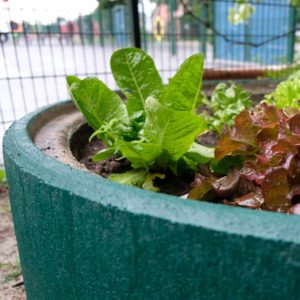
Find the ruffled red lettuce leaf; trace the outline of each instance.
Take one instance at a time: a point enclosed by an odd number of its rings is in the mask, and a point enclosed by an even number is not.
[[[264,203],[264,199],[261,190],[262,189],[256,188],[256,190],[252,192],[246,194],[240,197],[235,198],[234,201],[232,201],[224,200],[224,204],[232,205],[237,206],[255,209],[259,209],[263,204]]]
[[[230,155],[233,156],[249,154],[252,154],[249,150],[249,146],[245,144],[242,142],[232,140],[229,136],[224,136],[219,142],[218,146],[215,150],[215,157],[218,161]]]
[[[221,167],[222,161],[236,156],[242,159],[243,163],[240,169],[230,171],[227,176],[219,178],[210,179],[210,188],[214,193],[215,197],[212,201],[238,206],[256,208],[260,208],[268,210],[293,213],[292,207],[298,207],[296,203],[300,203],[300,113],[294,110],[287,113],[281,109],[263,103],[252,110],[248,111],[244,111],[236,117],[233,127],[221,137],[220,141],[215,150],[215,156],[218,162],[218,167]],[[203,190],[204,186],[201,185],[207,180],[205,179],[197,186],[193,189]]]
[[[255,124],[249,111],[245,110],[236,117],[234,125],[231,131],[230,132],[230,139],[236,142],[241,142],[247,145],[255,145],[256,143],[256,137],[259,130],[259,127]]]
[[[290,127],[291,134],[295,135],[300,136],[300,114],[297,114],[291,118],[288,123],[289,125],[289,129]]]
[[[283,168],[273,169],[266,175],[265,179],[262,184],[262,192],[264,199],[264,205],[268,210],[277,211],[285,211],[291,206],[291,202],[288,196],[290,189],[290,185],[288,182],[288,174],[287,170]]]

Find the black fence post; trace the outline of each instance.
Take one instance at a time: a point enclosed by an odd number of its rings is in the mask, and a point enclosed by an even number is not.
[[[135,47],[137,48],[141,48],[141,44],[140,25],[139,19],[138,4],[138,0],[131,0],[129,1],[130,5],[130,8],[132,16],[132,24],[133,42]]]

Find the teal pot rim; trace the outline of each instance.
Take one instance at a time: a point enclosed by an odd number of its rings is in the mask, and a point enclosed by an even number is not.
[[[205,202],[187,200],[164,194],[151,192],[113,182],[89,172],[75,168],[47,155],[34,144],[29,133],[32,127],[40,116],[50,110],[70,102],[66,101],[47,106],[27,115],[12,125],[7,131],[4,138],[4,152],[14,161],[16,165],[32,175],[38,180],[43,181],[52,186],[101,205],[136,215],[145,215],[166,220],[174,224],[183,224],[218,232],[225,232],[230,235],[250,236],[255,238],[300,244],[300,216],[288,215],[264,211],[260,211]]]

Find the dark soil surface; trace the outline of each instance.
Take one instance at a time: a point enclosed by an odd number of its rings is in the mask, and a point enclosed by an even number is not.
[[[82,153],[79,161],[84,164],[87,168],[93,172],[106,178],[112,173],[121,173],[126,171],[130,169],[130,162],[125,159],[120,160],[116,160],[116,157],[113,155],[106,159],[102,161],[95,163],[92,159],[93,155],[94,155],[101,150],[105,148],[104,143],[99,140],[95,139],[89,143],[84,145],[82,149]]]
[[[257,105],[258,104],[263,100],[264,96],[264,94],[253,94],[255,95],[251,95],[251,99],[253,103],[253,105]]]
[[[211,131],[208,132],[198,137],[197,140],[198,143],[204,145],[204,146],[208,146],[215,147],[217,145],[219,137],[218,133]]]
[[[76,149],[80,148],[82,151],[72,151],[77,153],[77,159],[87,167],[91,171],[97,174],[106,178],[113,173],[121,173],[130,170],[130,163],[127,159],[117,160],[113,154],[109,158],[97,163],[93,162],[92,158],[96,153],[105,148],[104,143],[99,140],[95,139],[88,143],[84,143],[81,145],[75,145]],[[193,180],[194,174],[185,174],[185,176],[179,177],[174,176],[170,171],[166,176],[164,180],[157,179],[155,183],[157,187],[159,187],[161,192],[168,194],[176,195],[180,196],[187,193],[190,189],[190,184]],[[87,130],[80,136],[86,135],[87,139],[89,131]]]

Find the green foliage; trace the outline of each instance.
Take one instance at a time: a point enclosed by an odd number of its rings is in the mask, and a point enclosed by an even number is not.
[[[299,62],[298,62],[278,70],[267,70],[263,77],[264,78],[279,80],[286,79],[290,79],[300,77],[300,66]]]
[[[255,11],[255,7],[251,4],[246,1],[243,1],[239,0],[233,7],[229,9],[228,20],[228,21],[234,25],[237,25],[243,23],[249,19]]]
[[[159,103],[157,99],[151,97],[147,99],[146,112],[146,116],[147,116],[144,128],[144,135],[147,140],[151,141],[155,144],[160,146],[160,148],[166,150],[172,160],[176,161],[188,151],[198,134],[203,132],[207,129],[205,119],[190,111],[179,111],[170,109]]]
[[[262,77],[263,78],[273,79],[278,80],[285,80],[300,77],[300,57],[299,53],[295,53],[294,56],[294,60],[292,64],[288,64],[287,60],[286,62],[286,57],[282,62],[282,64],[287,65],[284,67],[279,68],[281,69],[267,70],[265,73]]]
[[[195,111],[196,107],[198,106],[201,99],[201,92],[203,71],[204,61],[204,57],[201,55],[193,55],[182,64],[177,72],[173,78],[171,78],[164,95],[162,99],[162,104],[170,108],[181,111]]]
[[[21,269],[14,271],[6,275],[4,279],[3,283],[7,283],[13,280],[22,274]]]
[[[117,84],[127,98],[127,108],[129,113],[132,114],[135,112],[144,110],[146,99],[150,96],[154,97],[158,99],[161,98],[163,91],[163,85],[161,77],[160,77],[153,61],[147,53],[138,49],[132,48],[125,49],[121,49],[114,52],[111,58],[111,67],[114,78]]]
[[[228,16],[228,21],[234,25],[237,25],[245,22],[249,20],[249,19],[255,12],[255,8],[252,3],[259,3],[265,1],[263,0],[256,0],[252,1],[248,0],[234,0],[235,3],[233,7],[229,9]],[[299,8],[300,6],[300,0],[290,0],[291,4]]]
[[[99,2],[99,6],[98,8],[99,10],[106,9],[110,9],[117,5],[127,5],[127,1],[125,0],[113,0],[115,1],[107,0],[96,0]]]
[[[136,170],[135,169],[119,174],[111,174],[110,179],[117,182],[128,185],[133,186],[139,187],[147,190],[156,192],[160,190],[159,189],[153,185],[153,180],[157,178],[164,179],[165,175],[164,174],[156,173],[149,173],[145,170],[144,169],[140,169]]]
[[[210,161],[214,158],[214,148],[210,148],[206,147],[194,142],[191,146],[187,153],[186,152],[186,157],[191,160],[199,164],[204,164]]]
[[[270,94],[265,96],[265,100],[268,104],[272,104],[281,109],[292,108],[300,109],[300,101],[299,103],[300,95],[300,78],[294,78],[282,82],[276,87],[275,91]]]
[[[17,277],[22,274],[21,267],[19,262],[13,263],[4,263],[0,262],[0,271],[1,269],[3,273],[6,273],[1,283],[5,284],[13,280]]]
[[[209,116],[208,124],[210,129],[215,131],[220,134],[225,124],[230,127],[233,125],[234,119],[238,114],[246,108],[248,108],[251,106],[251,102],[249,93],[240,86],[234,83],[224,84],[226,83],[219,83],[216,87],[211,97],[211,101],[206,103],[210,107],[212,111],[212,116]]]
[[[0,169],[0,185],[5,184],[6,184],[6,174],[4,169]]]
[[[111,66],[113,75],[119,87],[127,98],[126,106],[122,101],[119,96],[109,89],[106,85],[96,78],[88,78],[81,80],[73,75],[67,78],[68,89],[74,102],[84,115],[90,125],[95,131],[91,138],[96,136],[106,142],[107,148],[94,156],[95,161],[107,158],[111,154],[127,158],[131,163],[133,170],[123,174],[114,174],[110,178],[124,183],[149,189],[156,190],[151,181],[169,168],[176,174],[181,173],[184,168],[195,167],[198,161],[208,161],[213,158],[212,151],[203,146],[196,149],[193,144],[197,136],[207,130],[207,123],[203,117],[196,114],[196,108],[201,100],[201,86],[203,70],[203,55],[195,54],[185,61],[167,86],[163,86],[162,81],[150,56],[140,49],[128,48],[115,51],[111,58]]]
[[[291,4],[299,8],[300,6],[300,0],[291,0]]]
[[[69,91],[73,96],[74,101],[78,109],[85,115],[88,122],[91,127],[95,130],[99,128],[104,124],[109,122],[111,120],[117,118],[125,119],[128,118],[125,105],[119,96],[108,88],[104,83],[95,78],[88,78],[81,80],[74,76],[69,76],[67,79],[67,83],[70,90]]]

